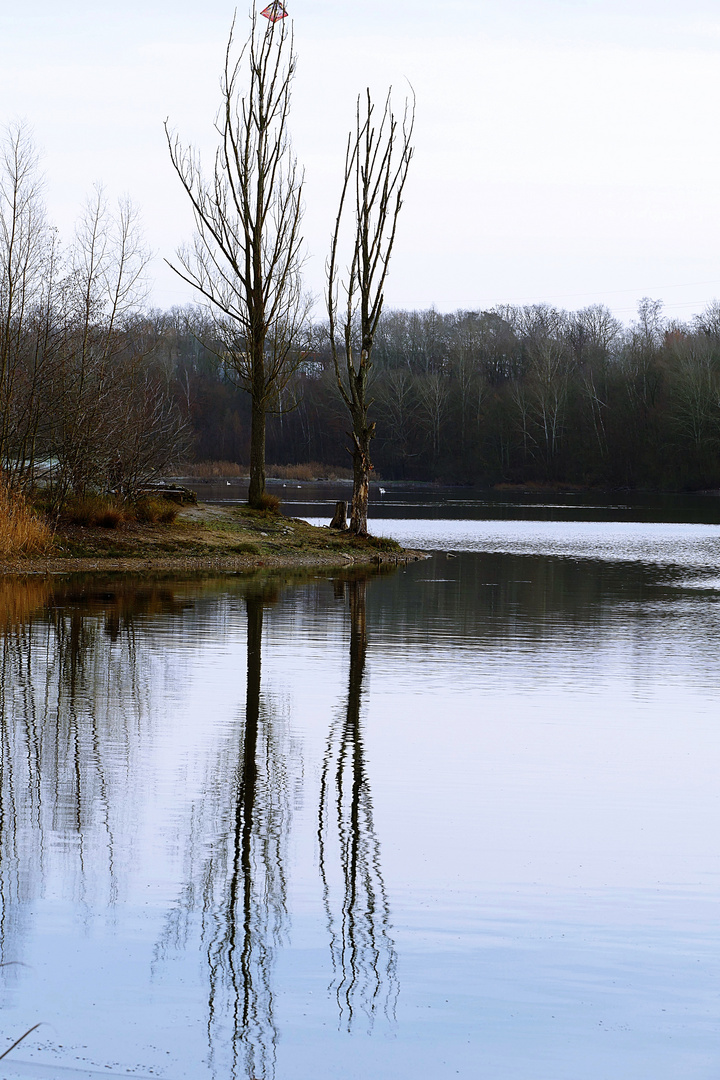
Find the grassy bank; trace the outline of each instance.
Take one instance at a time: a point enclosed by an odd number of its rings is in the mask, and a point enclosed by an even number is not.
[[[0,573],[56,573],[92,570],[243,570],[261,567],[344,566],[389,562],[420,557],[418,553],[406,552],[394,541],[383,538],[362,539],[269,512],[252,511],[246,506],[229,507],[200,504],[182,508],[171,522],[132,520],[115,521],[105,524],[80,524],[70,521],[61,522],[46,550],[0,554]]]

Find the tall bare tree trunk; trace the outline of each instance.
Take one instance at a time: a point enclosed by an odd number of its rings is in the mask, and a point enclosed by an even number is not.
[[[370,427],[365,424],[361,424],[359,433],[356,429],[353,433],[354,442],[353,457],[353,494],[351,508],[349,529],[351,533],[360,536],[368,536],[369,477],[372,467],[370,457],[370,441],[375,424]]]
[[[330,343],[338,389],[352,419],[353,491],[350,531],[359,536],[367,536],[369,480],[371,470],[370,443],[375,431],[375,423],[369,421],[368,377],[372,366],[371,355],[384,300],[384,290],[408,168],[413,155],[411,143],[415,111],[406,103],[403,121],[400,127],[392,109],[388,93],[379,126],[374,126],[374,106],[368,89],[363,110],[358,97],[355,131],[348,136],[343,185],[332,239],[328,270],[327,304],[330,327]],[[349,273],[343,284],[347,299],[339,329],[338,324],[338,253],[348,200],[348,191],[355,187],[355,205],[351,210],[354,229]],[[341,331],[342,345],[337,343]]]
[[[248,495],[249,506],[258,509],[262,508],[265,489],[265,453],[266,431],[266,411],[262,403],[257,402],[253,396],[251,414],[250,469],[250,481]]]
[[[180,249],[174,271],[206,299],[214,316],[214,335],[221,340],[225,369],[252,398],[249,505],[260,510],[265,504],[265,436],[267,412],[275,409],[301,357],[309,304],[301,290],[303,178],[291,149],[288,131],[291,92],[296,66],[292,34],[281,20],[259,21],[252,15],[250,35],[235,61],[232,25],[221,84],[222,102],[215,130],[221,135],[212,175],[204,179],[197,154],[166,130],[171,162],[192,205],[196,229],[195,243],[190,250]]]

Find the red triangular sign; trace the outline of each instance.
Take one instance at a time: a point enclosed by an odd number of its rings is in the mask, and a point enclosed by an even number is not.
[[[273,0],[261,13],[261,15],[267,18],[273,23],[282,19],[286,18],[288,14],[280,0]]]

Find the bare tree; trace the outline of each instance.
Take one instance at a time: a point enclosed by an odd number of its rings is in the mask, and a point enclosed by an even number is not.
[[[221,85],[222,105],[215,124],[219,140],[211,177],[203,176],[198,154],[166,129],[170,159],[192,205],[196,229],[193,247],[179,250],[173,270],[202,294],[215,314],[226,368],[252,396],[249,505],[262,509],[265,495],[265,438],[267,413],[275,406],[301,356],[296,349],[306,320],[307,304],[301,292],[301,233],[303,176],[292,153],[287,130],[296,60],[292,34],[283,21],[272,21],[262,30],[253,14],[250,36],[234,60],[234,22],[229,36]]]
[[[20,123],[9,127],[0,146],[0,467],[14,486],[21,486],[31,476],[37,434],[42,418],[40,395],[49,349],[45,348],[48,331],[47,311],[51,306],[57,266],[57,248],[54,234],[47,222],[41,195],[42,183],[37,154],[28,131]]]
[[[577,362],[586,362],[588,358],[593,359],[599,356],[606,358],[614,341],[621,337],[622,325],[605,305],[595,303],[567,316],[564,336],[572,348]]]
[[[683,440],[691,445],[697,454],[704,445],[714,452],[720,433],[720,376],[717,359],[713,354],[712,341],[706,336],[685,335],[671,342],[668,351],[671,364],[671,393],[669,411],[674,425]]]
[[[57,510],[71,491],[81,494],[88,488],[117,490],[128,496],[177,453],[183,444],[185,424],[168,383],[152,372],[136,318],[146,294],[145,269],[149,257],[136,209],[126,197],[113,213],[100,186],[88,201],[71,244],[63,252],[56,230],[48,223],[41,198],[42,185],[37,155],[27,130],[16,123],[0,142],[0,469],[13,489],[31,487],[43,462],[52,462],[48,491]]]
[[[639,415],[644,422],[654,405],[660,383],[660,372],[657,362],[662,346],[666,324],[662,311],[662,301],[644,297],[638,302],[638,318],[631,323],[630,329],[626,335],[626,346],[622,355],[622,359],[629,399]]]
[[[433,465],[437,464],[440,454],[441,434],[448,407],[451,388],[450,380],[447,374],[440,370],[435,370],[419,377],[417,383],[421,417],[425,420],[430,436]]]
[[[576,362],[575,375],[579,391],[589,415],[601,459],[606,458],[608,453],[607,419],[608,411],[608,371],[610,360],[610,351],[614,341],[621,339],[622,325],[605,305],[594,304],[569,315],[565,332],[565,338],[572,350]]]
[[[149,258],[137,212],[129,200],[120,199],[116,212],[111,211],[101,187],[88,200],[67,259],[67,269],[58,294],[58,341],[51,385],[53,425],[50,438],[58,463],[53,482],[54,503],[60,506],[69,491],[83,495],[88,487],[106,487],[117,473],[117,464],[136,439],[148,436],[148,431],[134,431],[129,424],[131,414],[134,423],[152,423],[151,414],[138,400],[145,382],[143,354],[134,348],[130,325],[146,295],[145,270]]]
[[[143,488],[158,477],[187,452],[190,442],[188,425],[169,380],[148,361],[148,357],[131,352],[119,367],[114,383],[113,437],[105,456],[103,478],[107,487],[127,499],[136,499]]]
[[[399,367],[382,372],[376,383],[378,410],[380,418],[384,425],[391,433],[393,453],[397,455],[401,463],[403,476],[410,456],[409,450],[413,421],[417,410],[412,373],[405,367]]]
[[[522,416],[523,427],[530,418],[534,431],[533,441],[541,450],[548,480],[552,478],[555,461],[564,432],[565,416],[568,391],[569,370],[566,346],[555,338],[545,338],[533,343],[529,348],[528,367],[523,386],[527,415]]]
[[[414,97],[411,105],[406,99],[402,123],[394,115],[389,91],[377,127],[375,120],[375,108],[368,88],[364,99],[358,96],[355,130],[348,135],[343,181],[327,270],[327,303],[330,325],[330,342],[338,389],[349,411],[352,423],[352,449],[354,478],[350,530],[355,535],[367,536],[367,514],[371,465],[370,442],[375,432],[375,423],[369,420],[368,382],[374,340],[384,301],[384,291],[408,169],[413,155]],[[339,253],[345,219],[351,216],[354,234],[350,242],[350,263],[343,284],[345,299],[342,317],[339,313]]]
[[[449,358],[448,373],[454,386],[458,400],[460,423],[460,445],[463,456],[466,451],[469,413],[474,405],[475,418],[479,420],[482,404],[488,389],[480,367],[483,341],[483,319],[473,312],[458,312],[454,318],[449,337]]]

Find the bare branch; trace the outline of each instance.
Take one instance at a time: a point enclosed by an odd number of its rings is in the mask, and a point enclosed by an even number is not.
[[[192,247],[178,251],[170,267],[201,294],[216,314],[215,327],[224,343],[223,362],[252,397],[252,422],[249,502],[262,506],[265,483],[265,416],[300,361],[308,308],[300,286],[303,239],[301,231],[303,177],[291,149],[287,131],[296,61],[292,29],[271,23],[262,29],[253,13],[248,40],[235,56],[235,19],[228,38],[221,81],[221,106],[214,125],[219,139],[211,178],[204,177],[196,152],[165,129],[171,162],[192,206],[197,236]]]
[[[352,419],[354,486],[350,529],[361,536],[367,533],[367,509],[371,464],[369,447],[376,425],[369,420],[368,378],[372,365],[373,344],[384,302],[384,289],[394,244],[404,188],[413,151],[412,140],[416,100],[406,101],[401,128],[392,109],[391,92],[387,93],[379,126],[374,125],[375,108],[369,89],[357,99],[355,130],[348,136],[342,186],[327,266],[327,303],[331,352],[338,389]],[[339,252],[348,216],[352,221],[349,268],[342,282],[338,266]],[[345,293],[344,315],[338,316],[340,287]],[[349,192],[354,189],[354,206],[350,207]]]

